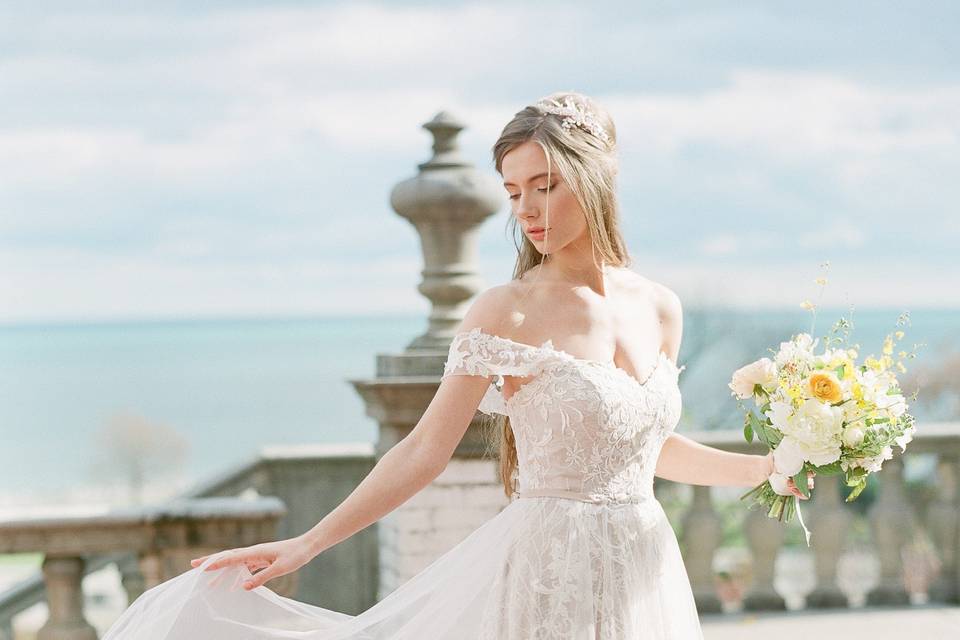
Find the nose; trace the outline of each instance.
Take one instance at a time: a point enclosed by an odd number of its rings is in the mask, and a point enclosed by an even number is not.
[[[515,202],[517,203],[515,213],[519,220],[533,221],[537,219],[539,215],[539,210],[530,203],[531,198],[525,196],[521,194],[519,198]]]

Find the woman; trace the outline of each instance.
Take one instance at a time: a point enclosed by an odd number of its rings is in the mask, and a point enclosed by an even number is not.
[[[630,271],[615,194],[616,138],[613,120],[592,99],[565,91],[547,96],[514,115],[492,149],[511,204],[512,220],[523,232],[513,281],[484,291],[471,305],[452,342],[439,389],[412,433],[388,451],[349,497],[310,530],[295,538],[228,550],[192,560],[195,568],[140,595],[104,638],[236,640],[242,638],[370,639],[374,638],[541,639],[702,639],[697,612],[675,535],[653,491],[653,476],[700,485],[753,487],[773,472],[772,456],[738,454],[707,447],[673,432],[681,411],[677,361],[682,333],[681,301],[670,289]],[[382,518],[430,483],[445,467],[478,409],[500,421],[500,476],[511,503],[464,540],[368,610],[354,617],[278,596],[263,585],[271,579],[295,571],[318,554]],[[804,497],[791,482],[790,493]]]

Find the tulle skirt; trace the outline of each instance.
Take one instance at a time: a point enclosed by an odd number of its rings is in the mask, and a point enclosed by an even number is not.
[[[652,497],[641,502],[597,503],[553,496],[518,498],[417,574],[364,612],[354,616],[279,596],[265,585],[246,592],[240,584],[252,575],[244,565],[204,571],[210,560],[142,593],[109,629],[103,640],[402,640],[627,640],[703,640],[698,614],[676,536],[658,500]]]

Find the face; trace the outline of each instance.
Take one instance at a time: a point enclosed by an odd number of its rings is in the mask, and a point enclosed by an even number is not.
[[[540,145],[533,141],[527,141],[505,154],[501,162],[501,171],[510,200],[512,215],[516,216],[525,235],[541,254],[551,254],[585,237],[587,233],[587,222],[581,207],[555,166],[551,167],[549,188],[549,222],[547,218],[547,159]],[[531,233],[538,228],[546,229],[544,233]]]

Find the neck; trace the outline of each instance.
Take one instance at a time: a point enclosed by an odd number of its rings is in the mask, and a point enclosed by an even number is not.
[[[595,258],[591,249],[591,241],[588,233],[584,233],[579,239],[567,245],[561,250],[547,256],[543,264],[541,275],[557,281],[561,281],[573,287],[588,287],[597,294],[602,296],[606,294],[606,284],[609,277],[615,268],[598,256]]]

